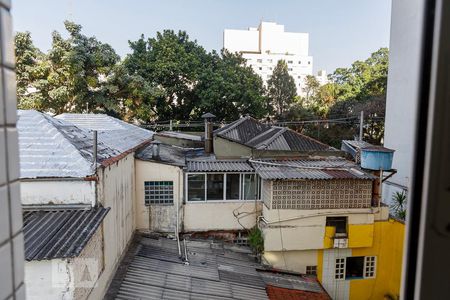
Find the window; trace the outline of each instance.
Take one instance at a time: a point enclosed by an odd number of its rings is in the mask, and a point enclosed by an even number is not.
[[[363,278],[364,266],[364,256],[359,256],[357,257],[347,257],[346,260],[345,275],[345,279],[356,279]]]
[[[375,278],[376,264],[376,257],[374,256],[367,256],[366,258],[365,256],[364,267],[364,277],[367,278]]]
[[[353,256],[355,257],[340,258],[336,258],[335,265],[335,279],[342,280],[360,279],[369,278],[375,278],[376,274],[376,256]]]
[[[205,174],[188,174],[188,201],[204,201],[205,199]]]
[[[317,266],[306,266],[306,274],[308,275],[312,275],[316,276],[317,274]]]
[[[292,64],[293,62],[291,59],[289,62],[288,60],[288,64]]]
[[[298,79],[301,79],[301,76],[298,76]]]
[[[339,238],[340,237],[347,237],[347,217],[327,217],[326,220],[326,226],[330,226],[335,227],[335,237]]]
[[[345,265],[346,259],[344,258],[336,258],[335,269],[335,279],[341,280],[345,279]]]
[[[258,185],[257,178],[256,174],[243,174],[242,179],[242,194],[241,199],[246,200],[254,200],[259,198],[258,191]]]
[[[272,59],[268,59],[267,62],[272,63],[274,61]]]
[[[292,71],[293,69],[292,68],[288,68],[288,71]]]
[[[309,62],[308,60],[308,65],[311,64],[310,60]]]
[[[259,70],[262,70],[262,67],[259,67]]]
[[[261,191],[261,178],[256,174],[223,173],[210,173],[194,174],[187,174],[186,185],[187,201],[195,202],[196,201],[215,201],[238,200],[260,200]]]
[[[298,64],[301,64],[301,61],[298,61]]]
[[[258,64],[259,63],[262,63],[262,59],[257,59]]]
[[[207,174],[207,200],[223,200],[224,192],[224,174]]]
[[[240,174],[226,174],[226,200],[239,200],[240,198]]]
[[[173,191],[173,181],[144,181],[144,195],[145,205],[156,204],[173,204],[173,198],[174,200]]]

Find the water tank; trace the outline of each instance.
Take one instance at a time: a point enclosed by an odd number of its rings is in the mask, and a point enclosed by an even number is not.
[[[366,147],[361,149],[361,167],[365,169],[374,170],[392,170],[392,165],[394,150],[390,149],[380,146],[372,146]]]

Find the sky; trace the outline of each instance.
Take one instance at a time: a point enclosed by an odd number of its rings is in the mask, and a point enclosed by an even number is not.
[[[184,30],[201,45],[209,51],[213,49],[220,50],[223,46],[223,29],[244,29],[257,26],[260,21],[270,21],[285,25],[285,30],[292,32],[308,32],[310,36],[309,54],[314,58],[314,72],[324,68],[329,74],[339,67],[349,67],[355,60],[364,60],[381,47],[389,47],[391,0],[244,0],[149,0],[145,1],[131,0],[41,0],[37,1],[23,0],[13,0],[13,21],[14,31],[30,31],[35,45],[45,52],[51,45],[51,33],[55,30],[64,32],[63,21],[68,19],[82,25],[84,35],[97,37],[101,41],[110,44],[122,58],[129,52],[128,40],[137,40],[142,33],[147,37],[153,37],[157,32],[165,29]]]

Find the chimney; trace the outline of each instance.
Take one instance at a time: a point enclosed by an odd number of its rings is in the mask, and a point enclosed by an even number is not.
[[[160,157],[160,146],[161,142],[156,140],[152,142],[153,147],[152,148],[152,157],[154,160],[158,160]]]
[[[93,167],[96,168],[97,158],[97,132],[95,129],[93,132],[93,159],[92,164],[93,162]]]
[[[205,153],[210,154],[208,153],[213,153],[213,128],[212,119],[216,117],[216,116],[211,113],[206,113],[202,115],[202,117],[205,121],[205,130],[204,139],[205,143],[204,145],[205,149]]]

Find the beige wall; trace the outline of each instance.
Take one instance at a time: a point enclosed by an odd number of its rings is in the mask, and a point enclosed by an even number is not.
[[[91,293],[89,299],[101,299],[106,291],[109,284],[132,236],[135,229],[134,209],[135,183],[135,174],[134,153],[130,153],[119,161],[105,168],[98,171],[99,180],[97,193],[99,202],[105,207],[112,208],[103,220],[104,238],[104,258],[105,262],[104,273],[101,277],[96,288]]]
[[[302,273],[306,273],[306,266],[317,266],[317,250],[306,250],[304,251],[265,251],[263,258],[268,264],[275,268],[297,272]]]
[[[181,168],[174,166],[164,164],[145,161],[140,160],[136,160],[136,191],[135,204],[136,226],[137,230],[148,230],[160,232],[176,232],[176,203],[178,203],[179,211],[179,221],[181,225],[181,208],[183,196],[183,191],[184,187],[183,182],[183,173]],[[146,206],[144,199],[144,181],[173,181],[174,185],[174,205],[156,205]]]
[[[252,149],[243,145],[222,138],[217,136],[215,136],[213,140],[214,153],[217,158],[225,158],[230,157],[228,158],[252,157]]]
[[[221,202],[189,202],[184,205],[184,231],[188,232],[193,231],[226,230],[238,230],[249,229],[256,225],[256,217],[261,214],[262,204],[259,200],[255,206],[255,201],[237,201]],[[234,214],[240,214],[237,219]],[[239,222],[243,225],[242,227]]]
[[[264,237],[265,251],[298,250],[304,250],[323,249],[324,245],[324,240],[326,220],[327,216],[348,216],[348,224],[374,224],[374,209],[348,209],[294,210],[281,210],[269,209],[263,205],[263,217],[267,224],[261,223]]]

